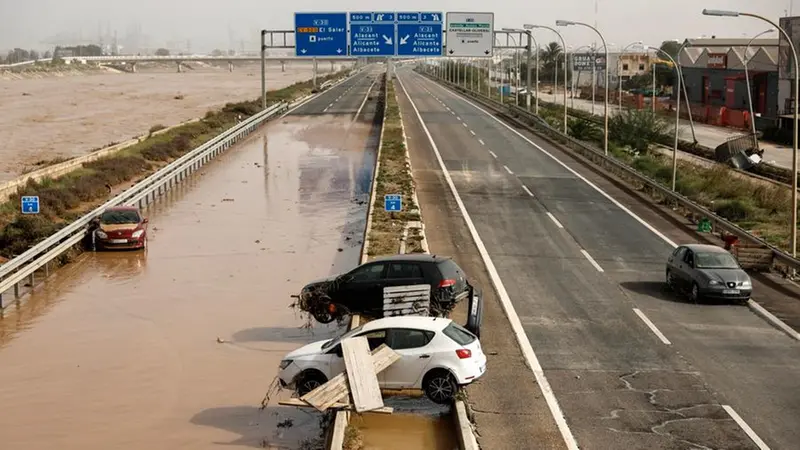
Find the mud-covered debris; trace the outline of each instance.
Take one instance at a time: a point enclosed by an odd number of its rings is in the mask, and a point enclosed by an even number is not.
[[[224,198],[220,201],[225,202],[233,202],[236,200],[232,198]]]
[[[256,244],[260,244],[262,242],[259,240],[255,240],[255,242]]]
[[[22,96],[31,96],[33,95],[27,92],[24,92],[23,91]]]
[[[343,250],[343,248],[338,248],[337,250],[338,252],[342,252]]]
[[[345,241],[348,241],[352,239],[350,236],[346,236],[348,237],[345,237]]]
[[[279,428],[291,428],[293,425],[293,419],[289,418],[286,419],[278,423],[277,426]]]
[[[220,344],[227,342],[225,340],[219,337],[217,337],[217,343],[221,343]]]

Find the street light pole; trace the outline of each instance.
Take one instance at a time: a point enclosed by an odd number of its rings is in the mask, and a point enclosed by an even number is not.
[[[568,134],[568,117],[567,94],[568,66],[567,53],[567,49],[563,35],[554,28],[547,26],[529,24],[525,24],[524,27],[530,35],[531,31],[529,30],[536,28],[541,28],[549,30],[555,33],[561,41],[564,58],[564,88],[563,101],[564,105],[563,112],[563,130],[564,134]],[[556,88],[557,90],[557,83]]]
[[[604,110],[604,153],[607,157],[608,153],[609,129],[609,100],[608,96],[609,92],[609,77],[608,68],[609,54],[607,45],[604,37],[597,28],[584,23],[562,20],[557,20],[555,25],[559,26],[580,25],[591,29],[597,33],[600,38],[605,50],[605,87]]]
[[[674,138],[673,158],[672,165],[672,171],[671,190],[676,191],[677,159],[679,139],[680,115],[680,97],[678,97],[676,109],[676,120]],[[680,93],[682,78],[682,70],[676,63],[672,56],[660,48],[654,47],[646,47],[663,54],[672,61],[674,66],[675,66],[678,78],[678,93]]]
[[[755,122],[754,110],[748,67],[750,59],[748,55],[750,47],[753,41],[762,35],[771,33],[775,31],[773,28],[762,32],[750,39],[744,53],[744,66],[749,105],[750,119],[754,139],[757,141],[756,133],[757,133]]]
[[[531,100],[531,64],[532,42],[536,47],[536,80],[534,90],[535,88],[535,114],[538,114],[539,96],[539,48],[538,43],[529,29],[502,28],[503,31],[524,33],[528,36],[526,50],[527,50],[526,75],[526,109],[530,112]]]
[[[791,242],[790,243],[792,257],[796,258],[797,236],[798,195],[797,191],[798,185],[798,121],[800,118],[800,111],[798,107],[798,101],[800,98],[800,64],[796,49],[791,38],[786,31],[771,20],[759,15],[741,12],[713,10],[704,9],[702,14],[711,16],[734,17],[743,16],[757,18],[770,24],[782,34],[790,47],[794,63],[794,91],[793,114],[793,131],[792,198]]]
[[[262,110],[265,110],[267,106],[266,91],[266,62],[265,58],[266,54],[266,49],[265,38],[268,31],[261,29],[261,36],[260,40],[261,44],[261,53],[260,51],[261,59],[261,98]]]

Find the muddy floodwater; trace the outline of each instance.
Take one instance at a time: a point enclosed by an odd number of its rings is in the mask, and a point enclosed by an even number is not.
[[[260,403],[284,354],[310,341],[329,337],[336,329],[316,326],[311,330],[301,329],[304,319],[287,306],[306,281],[347,270],[357,264],[365,222],[366,203],[374,160],[374,133],[370,126],[334,116],[288,117],[263,128],[145,213],[150,218],[149,251],[86,254],[53,275],[21,305],[10,307],[0,320],[0,401],[5,419],[0,420],[0,448],[4,450],[59,449],[210,449],[228,445],[256,448],[297,448],[302,440],[318,433],[318,415],[298,408],[271,406],[259,412]]]

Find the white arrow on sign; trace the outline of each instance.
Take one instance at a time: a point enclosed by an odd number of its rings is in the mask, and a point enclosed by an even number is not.
[[[337,49],[337,53],[340,54],[342,53],[342,50],[341,49]]]
[[[302,53],[304,54],[308,51],[306,49],[302,49],[301,52]]]
[[[405,45],[410,36],[409,35],[405,35],[407,36],[401,38],[400,41],[400,45]]]
[[[386,44],[388,45],[392,45],[392,38],[388,37],[384,35],[382,35],[383,39],[384,39]]]

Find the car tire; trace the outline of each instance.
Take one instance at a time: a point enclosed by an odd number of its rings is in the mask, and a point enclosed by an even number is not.
[[[701,299],[701,295],[699,289],[699,287],[695,281],[692,285],[691,290],[689,294],[689,299],[695,303],[698,303]]]
[[[423,380],[422,387],[427,398],[437,404],[450,404],[458,391],[458,386],[454,377],[449,371],[442,369],[436,369],[427,373]]]
[[[315,389],[328,381],[324,374],[316,370],[311,370],[304,372],[297,378],[295,390],[299,397],[301,397]]]

